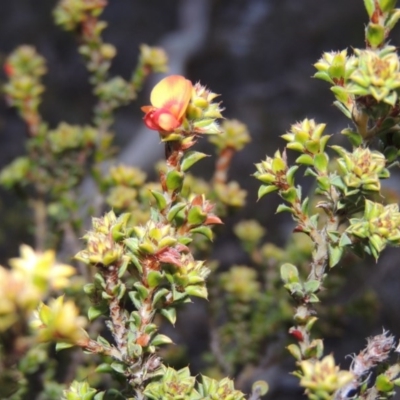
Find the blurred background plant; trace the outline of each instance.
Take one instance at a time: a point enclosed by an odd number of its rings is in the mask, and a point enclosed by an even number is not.
[[[230,179],[232,166],[251,139],[246,125],[232,118],[218,123],[222,111],[218,96],[199,83],[193,84],[177,74],[157,84],[150,97],[152,105],[144,107],[146,126],[159,132],[167,160],[156,164],[156,180],[153,173],[119,162],[114,127],[116,110],[135,101],[150,73],[167,71],[167,56],[162,49],[141,44],[139,58],[128,79],[109,73],[118,50],[102,38],[107,24],[99,18],[107,5],[105,0],[61,0],[53,12],[56,24],[76,36],[94,94],[93,117],[88,124],[47,123],[39,110],[45,88],[46,60],[30,45],[19,46],[6,60],[3,67],[9,81],[3,86],[8,104],[16,109],[27,126],[26,153],[1,170],[0,183],[20,196],[30,208],[32,217],[26,227],[32,235],[33,248],[22,244],[19,258],[10,259],[10,268],[1,268],[0,330],[1,334],[0,398],[11,399],[155,399],[174,398],[258,399],[267,393],[268,385],[259,379],[268,380],[274,397],[284,381],[282,372],[271,375],[277,365],[285,371],[294,369],[302,390],[312,399],[345,398],[356,393],[366,399],[393,397],[400,369],[397,363],[387,364],[389,355],[397,350],[395,338],[386,331],[369,339],[366,347],[358,353],[348,371],[336,365],[337,356],[326,356],[326,342],[345,337],[349,318],[372,323],[379,303],[372,289],[349,297],[351,282],[364,280],[365,271],[358,255],[377,258],[387,245],[399,245],[397,197],[381,185],[396,165],[399,150],[398,119],[399,58],[394,47],[387,44],[388,35],[400,16],[394,1],[364,1],[370,21],[366,28],[366,49],[325,53],[316,64],[316,77],[331,83],[337,106],[355,127],[342,130],[354,148],[332,145],[328,156],[326,126],[308,118],[293,125],[284,136],[287,148],[257,164],[256,178],[262,182],[259,197],[276,191],[285,202],[277,211],[290,213],[295,221],[295,234],[280,247],[263,239],[269,233],[259,221],[242,219],[247,193],[240,183]],[[209,345],[193,355],[190,347],[171,344],[188,326],[206,308],[205,331]],[[224,233],[225,226],[217,225],[214,236],[210,226],[235,219],[233,230],[245,254],[239,261],[219,256],[217,245],[209,240]],[[209,179],[186,172],[199,161],[207,162],[207,154],[190,149],[204,134],[217,155]],[[312,187],[303,181],[296,186],[294,176],[299,167],[316,180]],[[82,194],[89,179],[94,185],[89,197]],[[286,153],[286,149],[301,153],[293,163]],[[210,300],[185,306],[192,296]],[[340,262],[344,268],[335,268],[326,280],[327,271]],[[296,367],[287,359],[287,349],[295,359]],[[291,389],[299,383],[287,377]],[[56,258],[66,260],[71,266],[56,262]],[[200,334],[190,341],[204,341]],[[56,342],[56,353],[49,342]],[[347,354],[358,349],[347,347]]]

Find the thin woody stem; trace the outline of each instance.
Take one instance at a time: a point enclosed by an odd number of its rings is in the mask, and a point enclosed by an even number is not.
[[[231,147],[227,147],[220,152],[216,162],[215,171],[213,178],[214,183],[219,184],[224,184],[227,182],[228,172],[231,162],[232,158],[235,153],[235,149]]]
[[[93,85],[95,94],[100,86],[108,80],[109,76],[108,69],[109,71],[110,60],[104,57],[101,51],[101,47],[103,43],[102,37],[96,32],[96,26],[98,22],[98,18],[92,16],[88,16],[82,23],[81,28],[81,41],[91,49],[89,55],[85,58],[86,66],[91,75],[91,82]],[[94,124],[98,130],[98,145],[100,146],[102,139],[107,132],[114,121],[113,112],[115,107],[109,101],[99,98],[96,105],[94,107]],[[104,1],[102,7],[106,6],[108,2]]]
[[[110,315],[111,320],[113,329],[113,336],[117,347],[123,359],[127,359],[128,355],[127,348],[127,339],[128,335],[127,324],[127,320],[126,315],[123,309],[121,308],[119,299],[113,294],[113,290],[117,285],[119,280],[118,277],[118,270],[116,266],[110,266],[105,270],[104,275],[106,282],[106,290],[107,294],[111,296],[109,303],[109,307]]]
[[[29,99],[27,99],[25,108],[23,109],[22,116],[26,123],[28,128],[28,132],[30,137],[33,137],[38,135],[41,122],[42,122],[40,114],[35,110],[30,108],[29,105]]]
[[[316,230],[311,231],[310,236],[315,244],[315,249],[312,260],[311,265],[311,270],[310,274],[308,278],[310,280],[314,279],[322,282],[328,262],[328,245],[329,241],[327,233],[331,231],[335,231],[339,228],[340,220],[337,216],[329,219],[325,227],[321,230],[314,229]]]
[[[314,250],[310,266],[310,272],[307,281],[316,280],[322,284],[329,259],[329,239],[328,232],[337,231],[341,221],[340,217],[331,210],[335,210],[339,199],[339,192],[333,187],[328,195],[331,209],[327,212],[327,221],[324,227],[319,230],[306,214],[302,211],[300,198],[296,198],[292,204],[295,218],[299,223],[295,230],[307,233],[314,243]],[[298,305],[295,310],[295,318],[297,317],[306,323],[300,323],[289,330],[295,335],[299,335],[298,339],[302,357],[309,358],[305,356],[304,351],[311,345],[312,341],[309,329],[306,328],[306,324],[316,313],[307,294],[302,298],[296,298]]]
[[[46,204],[43,198],[39,198],[37,199],[33,199],[29,202],[32,207],[34,216],[35,228],[34,235],[35,249],[38,251],[43,251],[45,248],[46,239],[47,231],[47,211]]]

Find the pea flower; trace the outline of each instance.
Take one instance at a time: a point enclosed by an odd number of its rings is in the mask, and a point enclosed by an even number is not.
[[[156,130],[162,133],[171,133],[181,125],[192,95],[192,83],[181,75],[171,75],[161,80],[153,89],[150,96],[151,106],[145,106],[140,109],[145,112],[144,121],[146,125],[149,129]]]

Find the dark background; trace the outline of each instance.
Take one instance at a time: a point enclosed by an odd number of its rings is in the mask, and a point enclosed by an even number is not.
[[[171,58],[171,73],[183,74],[193,81],[199,80],[221,96],[227,118],[236,118],[248,125],[253,142],[235,157],[231,176],[249,191],[246,208],[237,216],[226,221],[227,233],[217,243],[217,253],[226,265],[244,262],[244,256],[228,229],[237,218],[257,218],[268,230],[267,240],[283,245],[291,232],[292,224],[289,216],[274,216],[278,199],[272,195],[256,203],[257,181],[250,176],[255,170],[254,164],[285,144],[279,137],[296,121],[309,117],[328,124],[327,133],[337,134],[333,141],[345,143],[338,133],[350,123],[332,104],[333,98],[326,83],[310,78],[314,73],[313,63],[326,51],[363,46],[364,29],[367,19],[362,0],[111,0],[103,16],[110,23],[104,38],[116,46],[118,53],[111,71],[128,79],[137,59],[140,43],[165,46]],[[77,50],[73,36],[54,26],[51,13],[56,0],[2,0],[0,7],[0,57],[4,57],[17,46],[25,43],[34,45],[47,60],[49,71],[45,78],[47,88],[41,110],[45,120],[53,127],[61,121],[80,124],[89,123],[94,100],[87,80],[88,76]],[[373,287],[380,291],[379,315],[374,326],[362,326],[349,322],[349,332],[345,342],[340,338],[329,344],[340,356],[360,350],[365,337],[378,332],[385,326],[399,335],[400,277],[397,250],[384,253],[378,265],[367,259],[363,281],[350,282],[342,301],[353,292]],[[115,127],[118,145],[123,149],[121,160],[151,171],[154,161],[162,156],[162,146],[158,146],[157,134],[144,130],[138,105],[148,104],[148,93],[157,78],[150,80],[136,103],[118,111]],[[4,263],[7,258],[16,255],[19,243],[31,240],[26,232],[29,216],[24,204],[8,193],[1,191],[0,208],[0,260]],[[25,128],[15,111],[0,100],[0,166],[4,166],[24,152]],[[399,30],[392,34],[392,44],[399,44]],[[183,336],[195,337],[196,325]],[[204,175],[209,177],[210,171],[203,167]],[[282,375],[280,386],[287,384]],[[393,187],[398,187],[398,182],[392,181]],[[200,147],[210,150],[203,142]],[[259,378],[265,377],[261,370]]]

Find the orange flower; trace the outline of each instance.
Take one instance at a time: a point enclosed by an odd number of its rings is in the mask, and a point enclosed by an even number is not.
[[[14,74],[14,70],[13,66],[9,63],[7,63],[9,62],[5,63],[3,67],[5,74],[9,77],[10,77]]]
[[[146,114],[144,117],[144,122],[149,129],[156,130],[162,133],[172,132],[181,125],[186,111],[192,95],[192,82],[179,75],[171,75],[161,80],[153,89],[150,96],[151,106],[145,106],[141,108]]]

